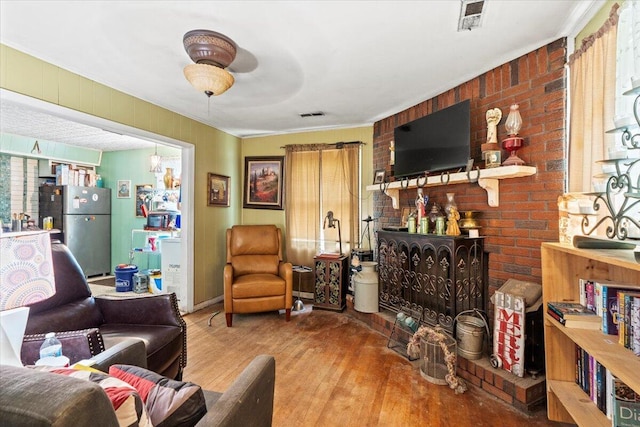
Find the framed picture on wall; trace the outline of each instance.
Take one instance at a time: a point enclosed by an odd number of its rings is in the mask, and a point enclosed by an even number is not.
[[[284,156],[268,156],[266,157],[245,157],[244,195],[243,208],[249,208],[268,209],[283,210]]]
[[[153,197],[153,185],[149,184],[139,184],[135,186],[135,192],[136,196],[135,205],[135,217],[144,217],[143,206],[144,206],[148,213],[150,209],[150,205]]]
[[[385,179],[385,171],[384,169],[380,169],[375,171],[374,176],[373,184],[379,184],[384,183]]]
[[[229,197],[229,191],[230,177],[212,173],[208,173],[207,192],[208,197],[207,202],[207,206],[223,206],[228,207],[230,202]]]
[[[131,180],[118,180],[117,183],[117,198],[131,198]]]

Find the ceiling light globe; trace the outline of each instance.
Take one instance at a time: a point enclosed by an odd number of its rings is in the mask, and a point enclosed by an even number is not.
[[[196,90],[206,93],[209,96],[213,95],[215,96],[220,95],[230,88],[235,82],[234,78],[230,73],[223,69],[215,66],[204,64],[189,64],[184,69],[184,74],[186,78]]]

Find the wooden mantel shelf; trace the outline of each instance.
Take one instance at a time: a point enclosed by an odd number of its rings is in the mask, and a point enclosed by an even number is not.
[[[450,184],[457,184],[469,182],[477,182],[481,187],[487,191],[488,201],[488,205],[492,207],[499,207],[499,180],[503,179],[523,177],[534,175],[537,171],[536,167],[530,166],[500,166],[500,167],[478,170],[474,170],[470,173],[462,172],[429,176],[423,186],[424,187],[440,186]],[[369,191],[382,191],[392,199],[392,204],[394,209],[399,209],[399,193],[401,189],[411,189],[418,188],[418,179],[412,179],[407,182],[396,181],[379,185],[375,184],[365,187]],[[420,179],[421,185],[425,179]]]

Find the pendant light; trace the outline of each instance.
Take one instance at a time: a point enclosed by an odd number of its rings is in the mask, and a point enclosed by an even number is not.
[[[156,143],[155,150],[155,154],[151,155],[150,158],[150,169],[149,171],[153,173],[162,173],[161,165],[162,161],[162,157],[158,155],[157,150],[157,145]]]

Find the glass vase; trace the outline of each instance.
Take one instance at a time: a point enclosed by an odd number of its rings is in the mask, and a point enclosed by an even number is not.
[[[434,231],[435,233],[437,217],[441,216],[442,214],[438,205],[434,202],[429,213],[428,212],[429,224],[429,229]]]
[[[163,178],[165,189],[172,189],[173,183],[173,173],[172,168],[166,168],[166,170],[165,174]]]
[[[451,208],[455,208],[457,211],[457,205],[455,199],[455,193],[446,193],[447,201],[444,208],[445,214],[448,219],[451,209]]]

